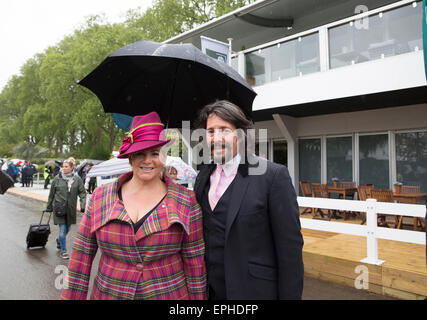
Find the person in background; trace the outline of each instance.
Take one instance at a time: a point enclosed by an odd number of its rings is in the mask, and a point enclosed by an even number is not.
[[[69,255],[67,251],[66,241],[66,237],[72,225],[76,223],[77,196],[80,198],[80,211],[85,213],[86,197],[86,191],[84,188],[83,182],[79,176],[73,173],[73,170],[75,166],[75,159],[71,157],[63,162],[62,167],[58,175],[53,179],[49,194],[46,212],[54,212],[54,224],[59,226],[59,235],[56,241],[57,245],[57,249],[60,249],[60,257],[64,259],[68,259]],[[64,206],[66,211],[65,216],[57,216],[57,211]]]
[[[97,183],[96,177],[91,177],[89,178],[88,189],[88,193],[91,194],[92,194],[96,187]],[[92,163],[90,163],[86,175],[87,175],[94,166],[94,164]]]
[[[14,183],[16,183],[17,175],[17,169],[13,163],[10,163],[7,169],[7,174],[13,179]],[[19,174],[19,169],[18,172]]]
[[[27,183],[28,179],[28,174],[29,170],[28,163],[27,161],[24,161],[24,163],[21,169],[21,181],[22,187],[28,187]]]
[[[31,161],[28,161],[28,165],[27,182],[27,187],[33,187],[33,181],[34,175],[37,171],[36,167],[34,165]]]
[[[177,178],[178,172],[176,168],[172,166],[166,166],[165,169],[166,170],[165,172],[172,181],[176,182]]]
[[[43,173],[45,181],[44,185],[44,189],[48,189],[48,186],[50,182],[50,179],[52,175],[52,167],[50,166],[44,168],[44,172]]]
[[[130,299],[193,300],[206,299],[206,271],[204,261],[204,247],[201,212],[193,192],[174,183],[164,172],[167,154],[166,148],[172,141],[165,138],[163,134],[163,126],[157,113],[153,112],[146,115],[134,117],[130,131],[123,141],[118,158],[128,158],[132,171],[124,174],[117,180],[96,188],[89,200],[87,211],[82,220],[75,239],[68,268],[67,286],[62,291],[61,299],[86,299],[93,260],[99,247],[101,253],[97,275],[93,284],[91,298],[95,300],[112,299]]]

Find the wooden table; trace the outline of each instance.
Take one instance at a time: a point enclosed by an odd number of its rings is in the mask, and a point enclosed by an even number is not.
[[[346,195],[355,193],[358,191],[356,187],[348,187],[346,188],[342,187],[338,187],[328,186],[328,194],[333,193],[341,194],[343,197],[343,199],[346,199]],[[344,211],[344,220],[346,220],[346,211]],[[335,210],[333,214],[336,218],[335,214]]]
[[[395,193],[394,191],[393,196],[393,200],[404,203],[417,204],[421,201],[423,200],[427,200],[427,193]],[[416,217],[412,217],[414,218],[414,230],[417,231],[418,229],[418,221],[422,222],[421,221],[421,218]]]

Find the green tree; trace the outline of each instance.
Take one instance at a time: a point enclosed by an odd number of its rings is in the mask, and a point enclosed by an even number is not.
[[[21,69],[21,74],[12,77],[0,94],[0,155],[12,155],[14,147],[24,145],[34,149],[46,147],[56,157],[71,155],[82,158],[108,158],[112,151],[119,147],[125,133],[115,125],[111,114],[105,113],[97,97],[91,92],[77,83],[87,75],[111,53],[124,46],[139,40],[147,40],[162,41],[200,25],[253,1],[252,0],[155,0],[152,7],[145,11],[129,10],[126,22],[114,24],[107,23],[103,16],[92,16],[56,45],[48,48],[42,53],[37,54],[26,62]]]

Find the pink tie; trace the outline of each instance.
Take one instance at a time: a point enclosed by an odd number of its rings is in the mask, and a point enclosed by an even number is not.
[[[217,168],[215,173],[214,180],[211,186],[208,194],[210,206],[212,211],[214,210],[217,203],[219,199],[217,197],[217,191],[216,193],[219,184],[222,171],[222,167],[219,165],[217,165]]]

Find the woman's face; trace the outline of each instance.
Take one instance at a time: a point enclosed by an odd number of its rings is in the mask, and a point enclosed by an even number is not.
[[[138,178],[143,181],[149,181],[156,178],[160,179],[160,175],[163,167],[164,167],[164,160],[161,154],[161,147],[141,151],[130,155],[129,158],[129,162],[132,168],[133,173],[134,177]]]
[[[175,180],[177,179],[177,171],[176,169],[172,169],[166,174],[168,175],[170,179]]]
[[[62,166],[62,171],[63,169],[64,174],[68,174],[72,172],[72,168],[68,163],[64,162]]]

